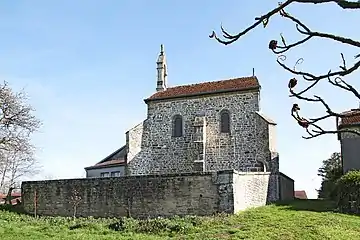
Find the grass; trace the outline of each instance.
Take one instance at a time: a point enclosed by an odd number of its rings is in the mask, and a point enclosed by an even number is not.
[[[4,210],[0,211],[0,235],[2,240],[9,239],[32,239],[36,240],[49,239],[76,239],[99,240],[103,239],[138,240],[147,239],[151,240],[164,239],[202,239],[206,240],[219,239],[231,239],[286,240],[299,239],[303,240],[312,239],[332,239],[337,240],[360,239],[360,217],[352,215],[341,214],[333,212],[333,204],[323,200],[298,200],[287,204],[280,204],[251,209],[235,215],[218,215],[210,217],[197,217],[191,216],[183,218],[175,217],[171,219],[158,219],[138,221],[133,219],[109,219],[79,218],[75,220],[62,217],[43,217],[37,218]]]

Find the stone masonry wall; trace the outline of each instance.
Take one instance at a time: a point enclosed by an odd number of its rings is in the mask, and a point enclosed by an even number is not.
[[[279,177],[280,193],[279,200],[284,201],[289,201],[294,199],[294,180],[282,173],[281,174],[280,172]]]
[[[276,126],[270,124],[264,119],[260,115],[256,115],[256,137],[254,146],[256,146],[255,153],[256,160],[264,164],[266,172],[279,172],[279,167],[278,158],[274,158],[273,156],[276,150],[274,145],[275,129]]]
[[[269,173],[238,173],[234,175],[234,200],[235,198],[234,207],[234,213],[243,210],[249,207],[254,207],[263,206],[270,202],[276,201],[278,197],[277,195],[278,191],[276,182],[272,181],[275,180],[277,175],[272,175]]]
[[[213,171],[230,169],[234,169],[240,171],[247,171],[253,168],[258,161],[265,163],[270,161],[268,126],[263,120],[260,124],[256,113],[259,109],[259,92],[254,91],[246,92],[224,94],[169,100],[163,100],[155,102],[148,102],[148,114],[147,118],[144,122],[143,134],[139,142],[141,142],[141,152],[132,158],[128,158],[128,163],[129,173],[133,175],[144,174],[159,174],[185,172],[194,172],[194,156],[198,150],[193,141],[194,126],[193,125],[195,117],[201,115],[205,115],[206,121],[205,164],[205,171]],[[225,109],[229,111],[231,120],[230,125],[231,134],[225,133],[220,133],[220,111]],[[183,129],[184,135],[181,137],[172,137],[172,123],[173,117],[179,113],[183,118]],[[267,166],[271,168],[270,162]]]
[[[130,216],[137,218],[178,215],[207,215],[223,211],[231,213],[233,208],[233,202],[231,192],[224,196],[219,194],[222,188],[231,189],[232,181],[232,171],[227,172],[195,174],[181,174],[157,176],[132,176],[113,178],[81,179],[56,180],[29,182],[23,182],[22,187],[22,199],[26,213],[34,213],[34,202],[35,190],[37,193],[37,214],[42,215],[72,216],[74,212],[74,207],[77,202],[71,200],[73,195],[81,198],[77,206],[77,216],[112,217]]]
[[[268,125],[269,129],[269,148],[271,152],[277,152],[277,146],[276,129],[276,125]]]
[[[131,159],[135,157],[141,150],[141,145],[143,133],[143,122],[142,122],[131,129],[127,132],[126,133],[126,143],[127,155],[127,159]]]
[[[360,135],[353,133],[348,132],[344,132],[340,134],[340,139],[341,151],[342,161],[343,173],[346,173],[351,170],[360,170],[360,163],[359,159],[360,151],[359,144],[360,146]],[[343,129],[345,129],[360,132],[360,130],[359,126],[353,125],[355,126],[349,126]]]
[[[342,132],[344,133],[340,133],[340,137],[341,139],[354,138],[360,138],[360,136],[354,133],[348,132]],[[360,132],[360,127],[355,125],[353,126],[348,126],[345,128],[343,129],[355,131],[357,132]]]
[[[235,171],[230,170],[217,172],[137,176],[131,176],[112,178],[73,179],[26,182],[22,182],[22,203],[26,212],[33,214],[36,202],[37,214],[41,215],[62,216],[73,216],[75,204],[77,216],[112,217],[130,216],[136,218],[144,218],[161,216],[186,215],[209,215],[219,212],[233,213],[248,207],[264,205],[268,202],[278,200],[278,188],[274,180],[278,179],[278,175],[266,173],[239,173]],[[76,196],[79,201],[74,200]]]

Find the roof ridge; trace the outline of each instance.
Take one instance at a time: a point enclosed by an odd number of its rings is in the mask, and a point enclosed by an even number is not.
[[[341,113],[341,114],[345,115],[340,117],[339,127],[341,127],[349,125],[356,125],[360,124],[360,109],[350,109],[352,110],[345,111]]]
[[[258,80],[257,76],[249,76],[245,77],[240,77],[222,80],[211,81],[205,82],[195,83],[170,87],[165,90],[156,92],[143,101],[147,102],[153,100],[162,100],[183,97],[206,95],[217,93],[223,93],[239,91],[252,90],[259,90],[261,87]]]
[[[108,161],[110,157],[111,158],[112,157],[121,151],[125,149],[123,148],[126,148],[126,144],[124,145],[118,149],[111,153],[111,154],[104,158],[100,161],[97,163],[95,164],[98,164]]]
[[[249,76],[245,77],[236,77],[227,79],[219,80],[213,80],[204,82],[192,83],[180,85],[175,86],[171,87],[168,87],[165,91],[169,89],[180,87],[185,87],[199,85],[209,83],[218,83],[223,82],[236,80],[240,80],[244,79],[245,80],[250,78],[254,78],[257,79],[257,77],[255,76]]]

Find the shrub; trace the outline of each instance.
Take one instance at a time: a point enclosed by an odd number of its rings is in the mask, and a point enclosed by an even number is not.
[[[199,217],[191,216],[187,216],[182,218],[178,217],[166,218],[159,217],[150,219],[138,220],[130,218],[123,218],[109,224],[108,228],[114,231],[119,231],[140,233],[157,234],[163,234],[167,235],[177,233],[188,233],[193,230],[197,226],[201,225],[201,220]]]
[[[18,213],[24,213],[23,208],[20,206],[16,205],[14,206],[10,204],[2,204],[4,205],[0,205],[0,212],[1,210],[6,211]]]
[[[139,221],[139,225],[137,227],[136,232],[141,233],[147,233],[158,234],[162,232],[165,233],[169,233],[173,232],[180,233],[185,233],[192,229],[193,228],[193,224],[182,219],[176,217],[172,219],[159,217],[159,218],[143,220]]]
[[[350,171],[344,175],[337,181],[338,201],[337,205],[340,212],[348,213],[352,213],[359,214],[360,212],[360,171]]]

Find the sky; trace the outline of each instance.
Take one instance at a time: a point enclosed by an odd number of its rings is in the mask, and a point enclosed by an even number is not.
[[[276,57],[267,47],[271,39],[280,39],[281,32],[288,43],[298,40],[301,36],[297,33],[293,24],[278,16],[272,18],[267,28],[259,27],[233,44],[225,46],[208,37],[212,30],[219,32],[221,24],[231,32],[236,33],[254,22],[254,18],[277,6],[278,1],[255,1],[247,0],[199,1],[135,0],[75,0],[17,0],[19,1],[0,1],[0,77],[8,82],[16,90],[24,89],[30,97],[30,102],[36,110],[35,114],[43,123],[40,131],[33,136],[33,142],[38,149],[36,155],[42,166],[42,173],[29,179],[85,177],[84,167],[92,165],[122,146],[125,142],[125,132],[146,118],[146,104],[142,101],[156,91],[156,61],[160,48],[160,44],[164,44],[168,65],[168,85],[172,86],[238,77],[251,76],[253,67],[261,85],[261,111],[277,122],[277,146],[280,158],[280,170],[295,180],[295,189],[307,191],[309,197],[315,198],[321,181],[316,172],[323,161],[340,149],[335,135],[329,135],[310,140],[301,139],[305,133],[290,116],[290,110],[293,103],[298,103],[304,116],[316,117],[324,114],[323,106],[290,99],[287,84],[292,75],[282,69],[276,62]],[[360,21],[360,16],[353,11],[343,11],[333,4],[312,5],[306,4],[294,4],[288,8],[288,12],[304,21],[312,30],[328,32],[360,39],[360,32],[349,26]],[[330,69],[336,70],[341,63],[340,52],[344,53],[349,65],[354,62],[354,56],[359,53],[354,49],[329,40],[314,39],[287,54],[286,62],[291,68],[299,57],[305,59],[298,69],[318,74],[325,73]],[[359,107],[359,101],[352,96],[323,82],[311,94],[322,95],[337,112]],[[346,79],[357,87],[356,78],[360,74],[356,72]],[[335,121],[326,121],[322,126],[332,129],[335,125]],[[307,84],[300,80],[298,87],[303,88]]]

